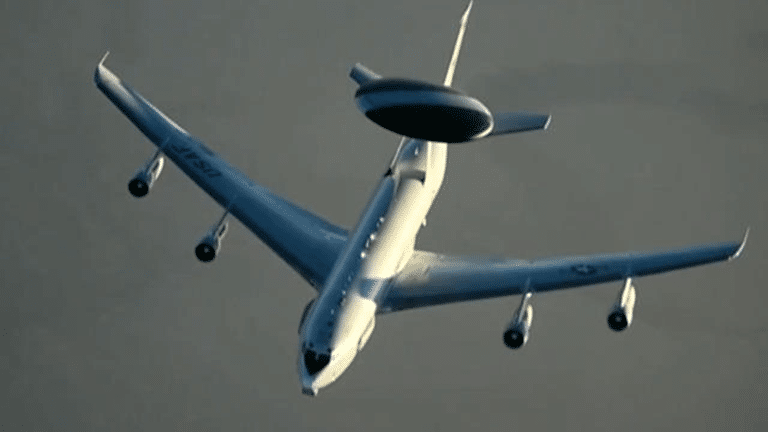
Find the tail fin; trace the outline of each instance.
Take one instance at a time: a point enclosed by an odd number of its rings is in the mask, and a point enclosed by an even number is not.
[[[444,86],[451,86],[458,58],[464,35],[468,19],[469,14],[473,4],[473,0],[471,0],[460,21],[460,28],[448,68],[444,82]]]

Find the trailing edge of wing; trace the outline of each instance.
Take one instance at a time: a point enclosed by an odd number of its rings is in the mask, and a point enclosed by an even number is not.
[[[246,226],[286,262],[316,288],[320,289],[347,239],[347,231],[275,194],[254,182],[211,150],[201,141],[188,133],[150,103],[131,87],[103,65],[106,55],[96,67],[94,78],[96,85],[128,119],[191,179],[232,215]]]
[[[742,253],[746,240],[746,234],[743,241],[700,245],[674,250],[655,252],[636,252],[556,258],[532,261],[510,260],[505,262],[480,258],[455,258],[428,252],[416,251],[402,273],[394,281],[381,308],[381,313],[447,303],[483,299],[518,294],[531,289],[536,292],[558,290],[656,274],[721,261],[734,259]]]

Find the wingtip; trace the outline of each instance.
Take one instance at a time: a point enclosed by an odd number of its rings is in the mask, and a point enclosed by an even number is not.
[[[94,74],[94,80],[98,85],[102,80],[102,70],[105,68],[104,63],[110,52],[106,50],[106,52],[101,59],[95,69]]]
[[[750,231],[751,227],[747,227],[747,228],[744,235],[742,240],[738,248],[734,254],[729,257],[729,261],[738,258],[742,253],[746,245]]]

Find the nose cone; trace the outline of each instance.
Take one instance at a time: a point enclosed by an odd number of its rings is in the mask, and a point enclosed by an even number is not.
[[[330,361],[330,354],[320,354],[310,349],[304,349],[299,356],[298,366],[302,389],[302,393],[309,396],[316,396],[319,390],[322,386],[320,381],[324,375],[324,370]]]
[[[316,376],[310,375],[305,366],[303,360],[299,360],[299,375],[301,383],[301,388],[302,394],[313,397],[318,394],[319,387],[316,382]]]
[[[453,88],[414,80],[396,79],[381,79],[362,84],[355,94],[355,99],[359,108],[370,120],[391,131],[408,137],[440,142],[464,142],[487,135],[493,127],[493,117],[489,110],[479,101]]]

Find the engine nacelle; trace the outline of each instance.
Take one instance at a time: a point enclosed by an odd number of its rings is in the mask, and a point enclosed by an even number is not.
[[[146,196],[158,178],[162,170],[164,163],[164,159],[158,152],[149,163],[139,170],[133,178],[128,182],[128,190],[133,196],[138,198]]]
[[[620,292],[616,301],[609,311],[607,321],[610,329],[617,332],[622,331],[631,325],[633,317],[633,311],[635,304],[636,296],[635,287],[633,286],[631,278],[628,278]]]
[[[527,342],[532,321],[533,310],[532,305],[528,303],[531,294],[527,292],[503,335],[503,339],[506,346],[511,349],[517,349],[525,345]]]
[[[220,223],[214,226],[195,248],[195,253],[198,259],[203,262],[210,262],[216,257],[221,247],[222,241],[228,229],[228,223],[222,220]]]

